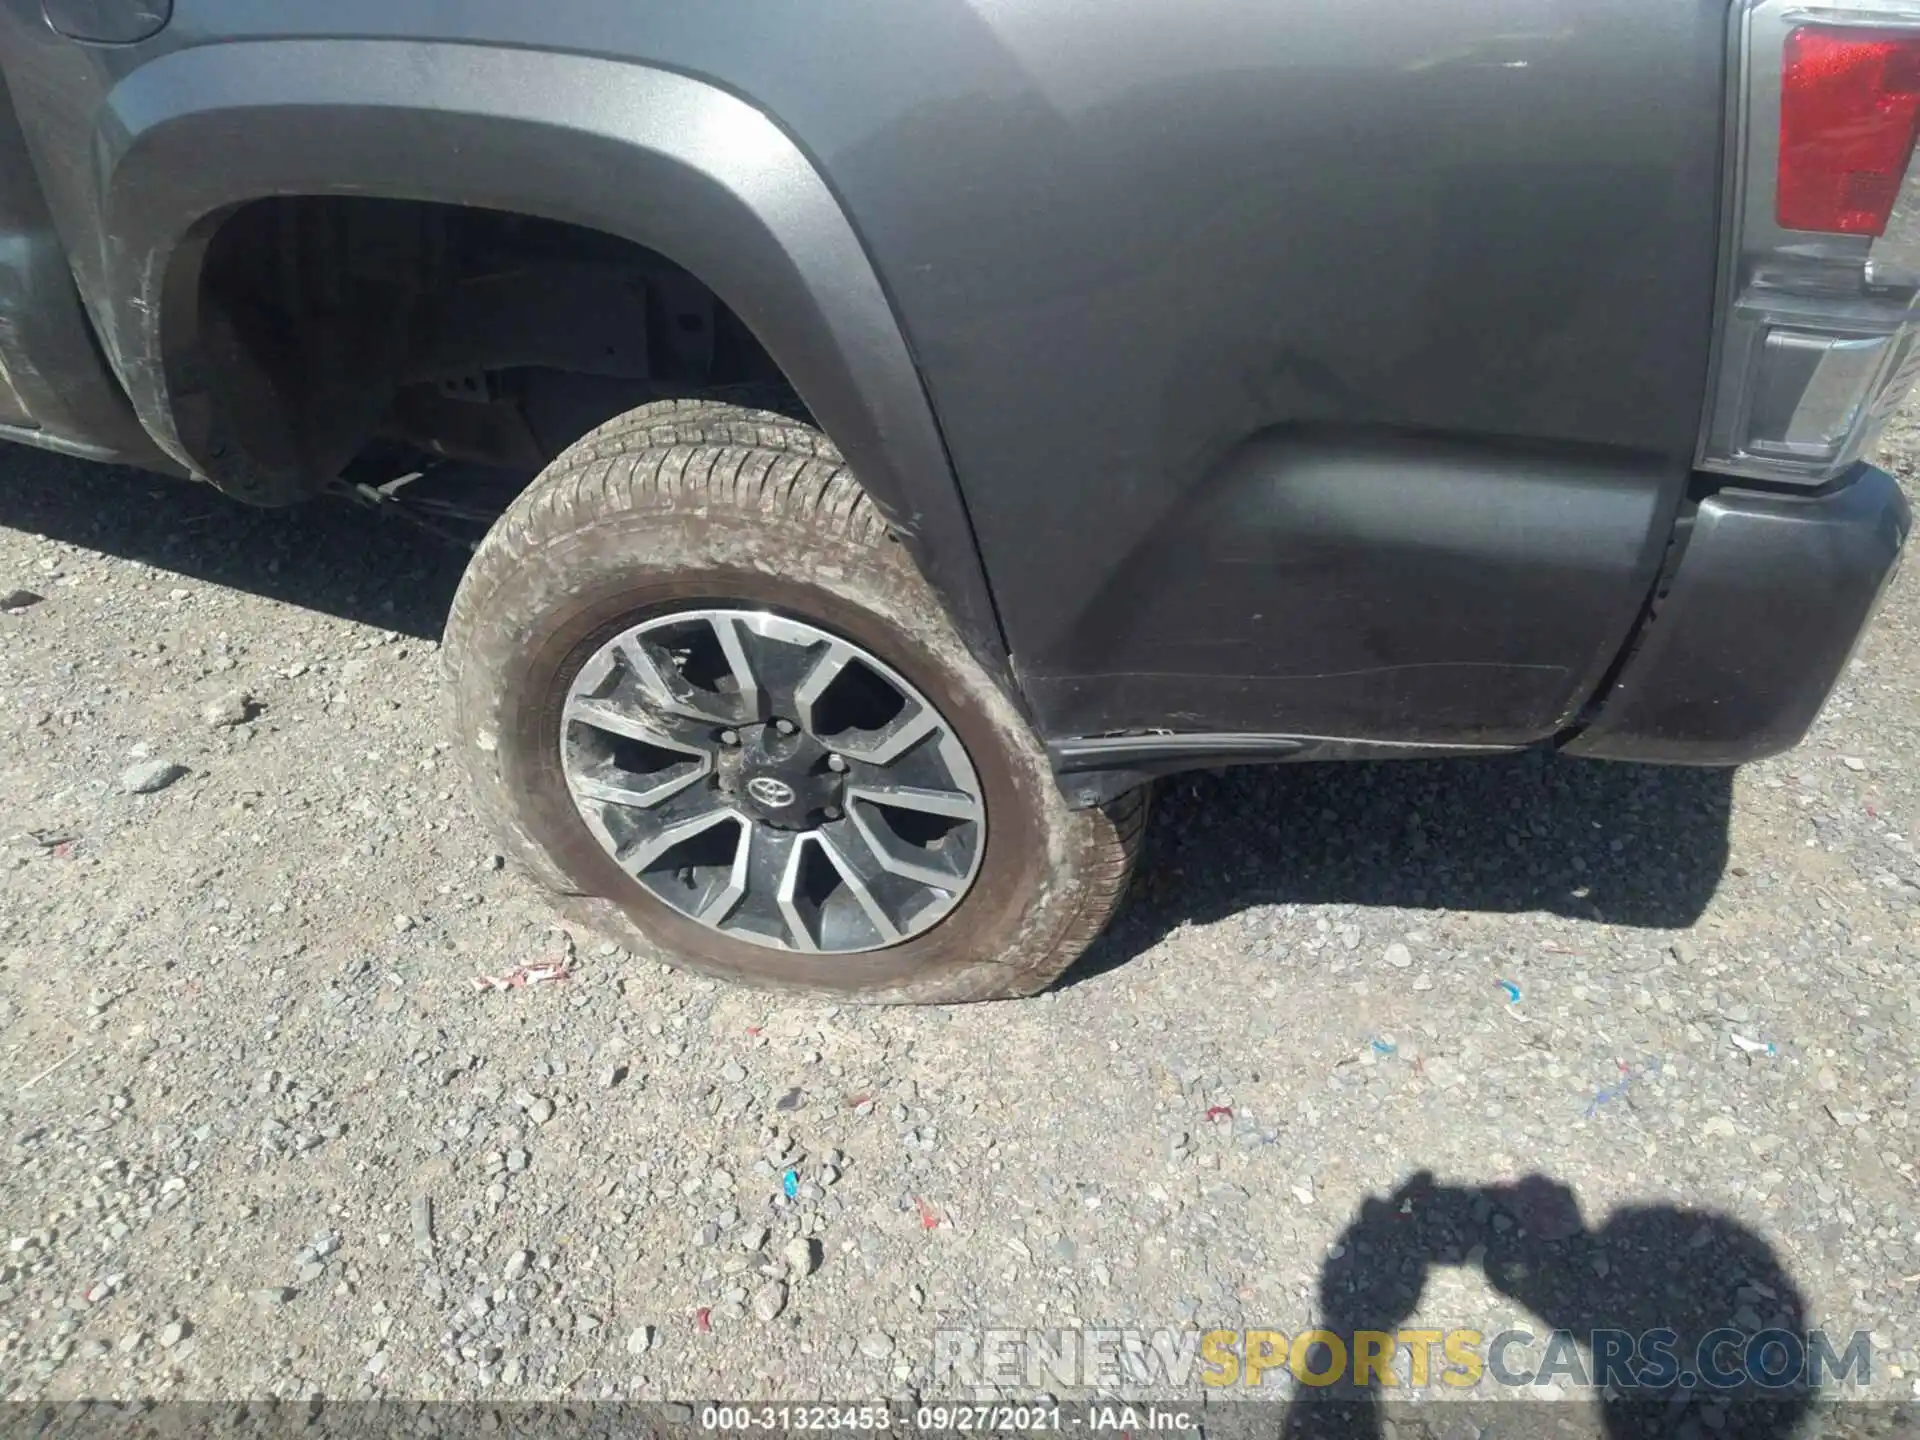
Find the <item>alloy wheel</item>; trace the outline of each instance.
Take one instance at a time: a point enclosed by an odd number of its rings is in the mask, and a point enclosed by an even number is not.
[[[602,848],[653,897],[701,925],[746,943],[812,952],[851,953],[893,946],[931,929],[966,896],[984,851],[986,815],[976,771],[956,731],[920,692],[884,662],[852,642],[787,615],[740,609],[697,609],[653,617],[611,638],[590,656],[570,686],[560,729],[560,758],[576,808]]]

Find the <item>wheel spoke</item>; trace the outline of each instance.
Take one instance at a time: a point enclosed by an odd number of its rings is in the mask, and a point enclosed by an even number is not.
[[[855,786],[848,789],[849,799],[862,799],[878,805],[963,820],[979,819],[983,811],[980,802],[972,796],[956,791],[943,791],[911,786]]]
[[[699,786],[686,788],[646,809],[635,817],[637,823],[646,827],[647,834],[695,820],[706,819],[717,813],[731,815],[744,822],[745,818],[722,793],[712,787]]]
[[[600,696],[615,671],[616,651],[612,648],[604,648],[588,659],[576,677],[570,690],[570,700]]]
[[[955,877],[931,867],[919,865],[890,853],[888,840],[876,828],[869,816],[857,804],[848,806],[848,823],[834,827],[843,855],[851,862],[856,857],[872,866],[874,871],[900,876],[919,885],[944,891],[954,883]]]
[[[944,728],[939,716],[930,706],[888,682],[902,702],[902,709],[886,725],[874,730],[849,729],[824,733],[818,718],[819,702],[850,665],[861,659],[845,642],[831,642],[796,691],[795,705],[801,725],[839,752],[878,766],[889,765],[930,735]]]
[[[942,728],[939,716],[928,707],[922,706],[914,713],[902,715],[884,729],[849,743],[844,740],[837,742],[839,748],[855,758],[882,767],[890,765],[922,741]]]
[[[673,847],[702,834],[720,823],[731,823],[744,828],[749,828],[743,816],[730,808],[716,805],[687,819],[663,825],[644,836],[616,858],[623,868],[637,877]]]
[[[795,948],[810,951],[821,949],[821,938],[809,923],[806,913],[809,903],[801,891],[808,853],[815,850],[830,864],[837,877],[837,889],[849,896],[884,945],[896,943],[904,937],[899,925],[878,900],[859,871],[825,833],[815,832],[798,837],[782,876],[778,901]],[[817,902],[816,909],[824,920],[831,895]]]
[[[977,848],[977,838],[966,831],[981,817],[979,803],[965,794],[895,787],[849,789],[847,812],[851,830],[880,869],[950,896],[968,871]],[[902,834],[887,814],[891,810],[952,823],[921,842]]]
[[[765,699],[748,655],[741,626],[731,617],[716,617],[711,623],[736,684],[740,708],[739,720],[744,724],[766,717]]]
[[[689,684],[664,651],[635,632],[615,642],[623,661],[648,700],[660,710],[690,719],[728,725],[744,723],[755,714],[739,697],[730,697]],[[716,625],[713,631],[717,640],[722,633]]]
[[[840,875],[842,883],[852,895],[884,942],[888,944],[896,942],[902,937],[898,925],[880,904],[865,880],[855,868],[848,856],[844,855],[828,835],[815,834],[814,841],[827,856]]]
[[[791,924],[779,901],[780,886],[801,834],[758,825],[753,827],[743,865],[733,873],[733,882],[741,886],[742,896],[727,914],[721,927],[727,933],[751,943],[776,948],[795,948],[791,939]]]
[[[566,709],[567,720],[588,725],[607,732],[660,748],[694,756],[705,756],[706,752],[672,737],[662,727],[646,718],[618,708],[606,700],[574,699]]]
[[[747,891],[749,880],[749,868],[756,827],[750,823],[741,824],[727,885],[701,908],[696,918],[709,925],[721,926],[739,906]]]
[[[637,715],[610,699],[575,697],[569,702],[564,716],[569,725],[581,725],[685,759],[654,770],[627,769],[607,755],[580,754],[567,767],[568,780],[575,796],[582,800],[641,808],[656,806],[709,775],[714,767],[711,753],[670,736],[650,717]]]
[[[795,691],[794,704],[800,724],[813,735],[820,736],[821,732],[816,719],[816,708],[824,693],[856,657],[852,649],[839,641],[829,643]]]
[[[702,757],[702,763],[686,773],[674,775],[652,786],[640,789],[592,776],[570,776],[570,783],[575,795],[586,800],[638,808],[651,808],[662,803],[703,779],[710,773],[710,764]]]
[[[818,952],[819,945],[799,908],[798,893],[801,872],[812,837],[802,835],[792,846],[779,883],[777,903],[786,924],[791,947],[804,952]]]
[[[659,708],[685,714],[675,702],[675,694],[661,666],[645,643],[637,635],[627,635],[615,642],[615,648],[629,673],[648,700]]]

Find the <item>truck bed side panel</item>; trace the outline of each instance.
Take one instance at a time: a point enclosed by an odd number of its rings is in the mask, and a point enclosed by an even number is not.
[[[1043,729],[1057,735],[1140,727],[1343,734],[1389,740],[1518,743],[1553,732],[1576,712],[1617,653],[1650,586],[1686,478],[1701,410],[1713,293],[1726,13],[1723,0],[1112,0],[1093,7],[1040,0],[736,0],[720,6],[669,0],[468,0],[456,7],[424,0],[180,0],[170,29],[141,47],[95,50],[21,104],[64,232],[86,240],[92,139],[81,125],[121,74],[164,47],[297,34],[444,40],[571,51],[659,66],[718,83],[772,116],[828,178],[876,266],[935,405],[1017,669]],[[3,0],[22,35],[37,0]],[[75,253],[83,285],[100,270],[83,243]]]

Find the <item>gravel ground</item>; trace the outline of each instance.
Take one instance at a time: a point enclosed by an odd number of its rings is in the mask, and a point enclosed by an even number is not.
[[[945,1010],[861,1011],[719,987],[555,927],[547,906],[477,831],[441,739],[436,646],[460,558],[358,511],[253,512],[177,483],[13,451],[0,490],[0,587],[45,597],[0,619],[0,1255],[0,1396],[860,1396],[957,1388],[931,1375],[935,1327],[1116,1325],[1300,1329],[1316,1318],[1498,1328],[1506,1319],[1639,1316],[1679,1300],[1752,1329],[1775,1320],[1873,1332],[1875,1394],[1917,1393],[1920,1234],[1915,1165],[1920,779],[1920,577],[1909,567],[1812,738],[1797,752],[1732,773],[1613,767],[1546,758],[1247,771],[1165,785],[1131,910],[1061,989],[1033,1002]],[[573,953],[570,980],[480,993],[473,977]],[[1920,435],[1906,420],[1882,460],[1911,475]],[[1494,1193],[1532,1171],[1572,1191]],[[1365,1206],[1426,1171],[1403,1202]],[[1418,1204],[1436,1225],[1393,1229]]]

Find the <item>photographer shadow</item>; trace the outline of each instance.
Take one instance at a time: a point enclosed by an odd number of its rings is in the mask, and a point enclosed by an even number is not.
[[[1724,1215],[1663,1205],[1624,1207],[1590,1230],[1570,1189],[1542,1175],[1497,1187],[1443,1187],[1422,1171],[1387,1198],[1369,1198],[1321,1272],[1318,1325],[1351,1345],[1358,1331],[1394,1333],[1415,1313],[1433,1267],[1478,1264],[1495,1291],[1521,1304],[1549,1330],[1578,1336],[1578,1348],[1542,1333],[1495,1356],[1496,1336],[1485,1336],[1486,1377],[1503,1388],[1522,1383],[1540,1399],[1472,1406],[1476,1418],[1491,1414],[1513,1423],[1481,1433],[1548,1434],[1564,1429],[1547,1412],[1553,1391],[1538,1387],[1555,1371],[1600,1387],[1599,1426],[1609,1440],[1734,1436],[1752,1440],[1784,1440],[1795,1433],[1818,1395],[1817,1373],[1795,1349],[1807,1335],[1806,1301],[1767,1241]],[[1382,1423],[1402,1410],[1380,1386],[1354,1384],[1356,1366],[1348,1365],[1332,1385],[1297,1387],[1283,1426],[1285,1440],[1350,1440],[1387,1434]],[[1429,1404],[1412,1413],[1436,1422],[1453,1412],[1447,1404]],[[1320,1374],[1331,1368],[1323,1345],[1307,1367]],[[1559,1419],[1570,1418],[1564,1402],[1550,1407]]]

